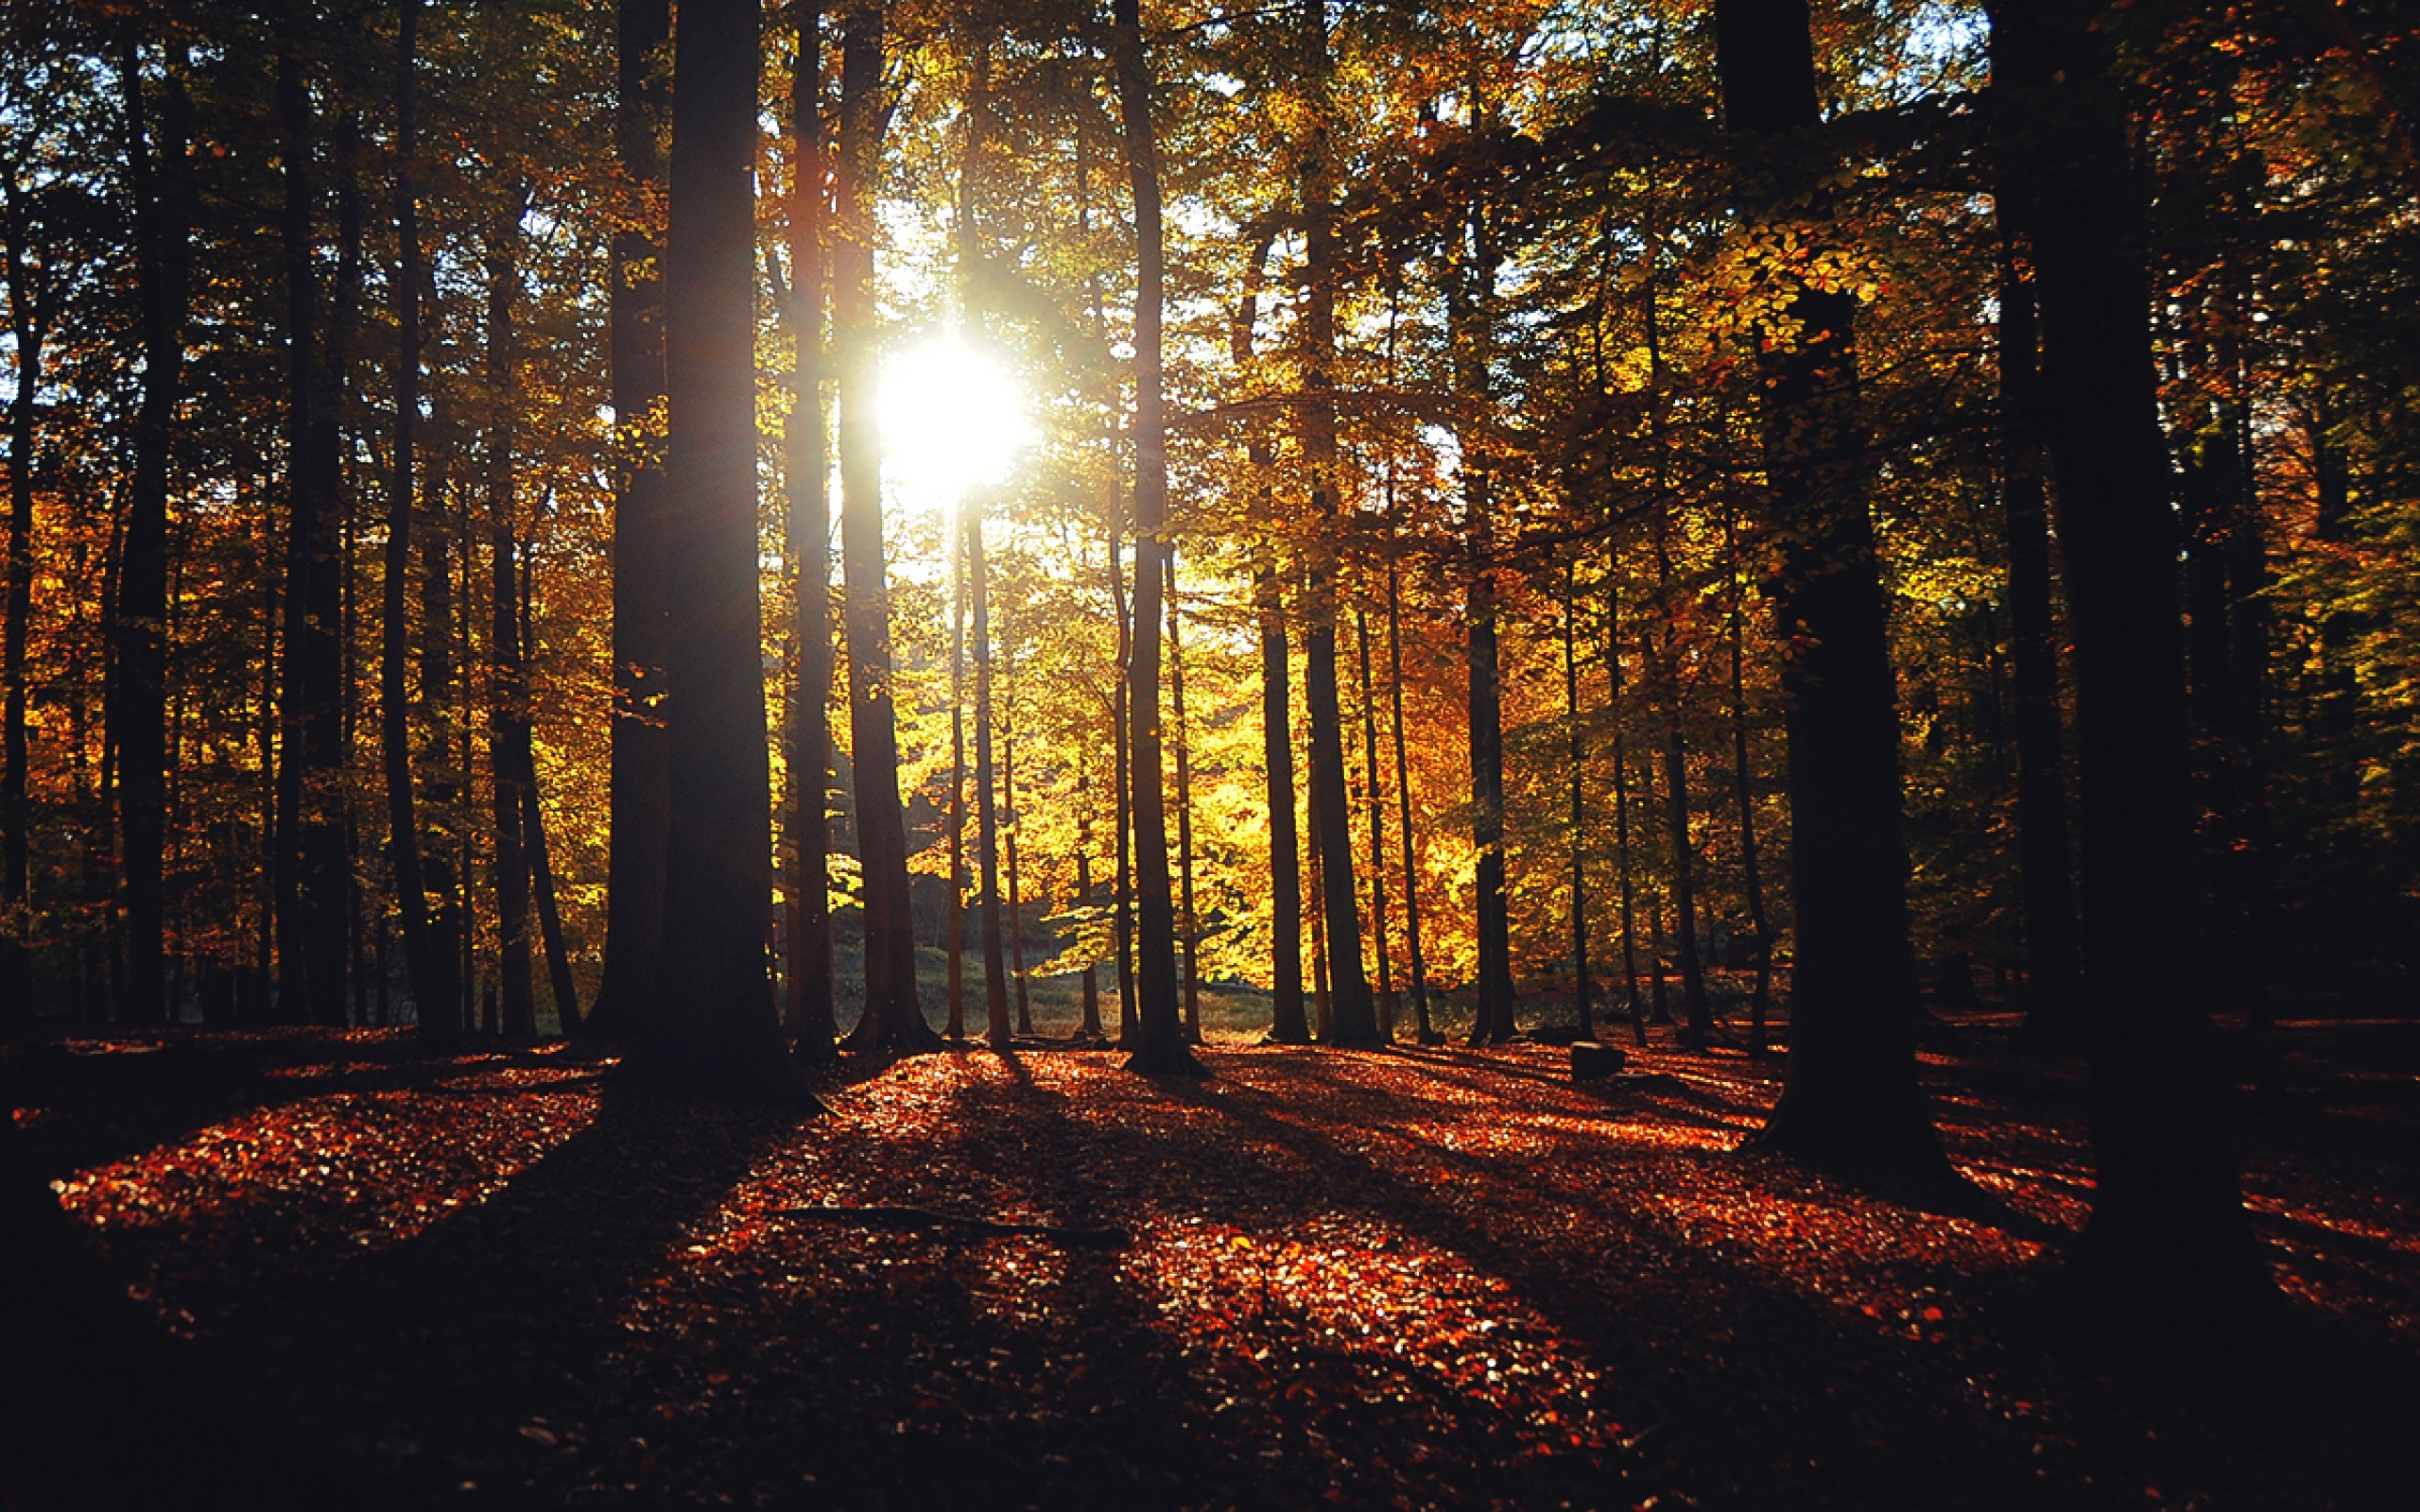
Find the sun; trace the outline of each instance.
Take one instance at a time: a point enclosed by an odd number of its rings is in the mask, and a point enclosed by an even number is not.
[[[940,511],[955,508],[969,490],[1004,482],[1020,454],[1038,439],[1024,392],[998,361],[953,337],[942,337],[888,356],[884,364],[879,396],[886,481],[908,508]]]

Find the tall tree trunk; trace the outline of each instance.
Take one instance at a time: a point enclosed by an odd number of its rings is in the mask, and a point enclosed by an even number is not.
[[[1735,794],[1740,835],[1743,885],[1753,934],[1754,985],[1752,988],[1749,1057],[1761,1059],[1767,1052],[1772,955],[1772,936],[1765,901],[1758,834],[1754,815],[1754,783],[1744,682],[1744,592],[1735,514],[1726,507],[1724,524],[1729,593],[1727,634],[1729,648],[1729,696],[1733,743]]]
[[[1358,897],[1352,854],[1351,804],[1346,782],[1337,666],[1335,574],[1325,540],[1310,544],[1304,599],[1305,632],[1305,694],[1310,724],[1309,770],[1322,858],[1321,889],[1333,1043],[1361,1047],[1378,1042],[1377,1021],[1363,960]],[[1302,198],[1307,256],[1300,329],[1302,380],[1301,443],[1315,518],[1327,521],[1340,509],[1337,430],[1333,400],[1338,280],[1329,155],[1329,58],[1324,0],[1305,0],[1303,12],[1312,92],[1310,136],[1303,166]]]
[[[1016,1029],[1019,1034],[1030,1036],[1033,1032],[1025,954],[1015,773],[1014,656],[1004,655],[1005,689],[999,730],[1001,745],[1001,804],[1008,892],[1007,938],[1015,1000]]]
[[[1090,753],[1088,749],[1080,751],[1076,793],[1078,806],[1075,871],[1079,907],[1088,911],[1094,904],[1094,881],[1092,873],[1093,821]],[[1088,956],[1080,976],[1080,1022],[1075,1038],[1081,1042],[1097,1042],[1103,1037],[1098,968]]]
[[[665,270],[668,438],[666,490],[682,513],[666,556],[670,793],[661,953],[666,965],[635,1061],[660,1083],[695,1094],[804,1097],[792,1079],[773,997],[769,949],[771,818],[759,591],[753,329],[754,200],[761,7],[753,0],[684,0],[676,39],[674,118]]]
[[[530,873],[524,834],[523,782],[531,765],[529,691],[521,630],[514,467],[516,392],[513,311],[519,292],[518,241],[528,191],[515,184],[491,233],[488,252],[487,382],[491,409],[486,445],[486,512],[491,558],[491,628],[489,647],[489,755],[491,782],[493,891],[495,898],[502,1031],[514,1039],[534,1039],[536,1029],[528,936]]]
[[[1273,566],[1264,564],[1255,576],[1260,623],[1264,770],[1270,816],[1272,976],[1272,1040],[1287,1044],[1309,1043],[1311,1028],[1305,1015],[1302,969],[1301,841],[1297,827],[1291,726],[1288,651],[1279,575]],[[1253,453],[1257,475],[1274,462],[1273,449],[1257,442]]]
[[[2143,215],[2129,163],[2124,106],[2099,32],[2107,8],[2073,0],[2002,0],[1992,8],[1995,89],[2006,92],[2006,122],[2020,134],[2011,159],[2025,168],[2015,198],[2039,274],[2042,420],[2057,486],[2058,518],[2074,623],[2082,772],[2082,946],[2092,1057],[2091,1128],[2099,1174],[2080,1257],[2086,1279],[2118,1316],[2165,1318],[2190,1327],[2236,1316],[2246,1300],[2275,1296],[2245,1211],[2204,1005],[2176,977],[2195,945],[2184,658],[2174,582],[2177,537],[2152,360]]]
[[[1388,571],[1388,622],[1392,738],[1400,823],[1404,840],[1407,943],[1418,1043],[1431,1045],[1443,1041],[1431,1021],[1422,933],[1417,852],[1414,838],[1403,699],[1400,571],[1391,555]]]
[[[2017,774],[2016,802],[2027,988],[2025,1036],[2040,1045],[2073,1047],[2083,1035],[2082,988],[2060,708],[2051,573],[2038,417],[2037,344],[2031,284],[2019,273],[2011,232],[2004,232],[1999,284],[2000,455],[2004,538],[2009,563],[2009,593]]]
[[[1132,425],[1135,455],[1134,529],[1136,543],[1133,626],[1127,677],[1131,728],[1136,908],[1136,1042],[1128,1068],[1146,1074],[1198,1074],[1201,1069],[1184,1041],[1177,996],[1174,911],[1167,834],[1162,729],[1159,711],[1161,600],[1168,548],[1166,519],[1167,475],[1162,340],[1165,268],[1159,153],[1150,110],[1150,82],[1137,0],[1113,0],[1112,48],[1134,215],[1138,265],[1134,339],[1135,406]]]
[[[313,123],[302,56],[305,42],[290,4],[280,3],[272,24],[277,56],[275,92],[285,184],[280,225],[286,296],[289,505],[281,708],[278,860],[283,873],[279,913],[280,1014],[287,1021],[340,1025],[345,1018],[344,987],[346,870],[338,790],[343,761],[341,625],[345,563],[339,549],[339,467],[336,365],[321,352],[316,270]]]
[[[1609,713],[1614,722],[1613,750],[1616,855],[1626,1011],[1634,1045],[1647,1045],[1647,1009],[1639,988],[1636,946],[1636,902],[1630,827],[1630,787],[1623,699],[1624,682],[1620,647],[1618,558],[1610,563],[1606,582],[1604,657],[1608,673]]]
[[[183,48],[171,43],[156,129],[146,107],[137,45],[130,35],[122,43],[121,68],[129,122],[129,159],[133,195],[144,374],[117,610],[111,725],[119,754],[128,968],[122,1022],[155,1022],[164,1013],[164,859],[167,747],[167,526],[170,455],[182,386],[190,260],[191,193],[185,178],[191,113],[182,80]],[[15,311],[19,365],[11,478],[22,498],[12,498],[11,573],[30,547],[20,521],[30,523],[33,414],[44,323],[26,302]],[[10,581],[9,737],[14,746],[8,805],[15,851],[7,864],[9,900],[30,899],[24,886],[23,648],[26,624]],[[25,268],[13,233],[10,249],[12,300],[25,288]],[[20,969],[12,961],[0,970],[13,976]]]
[[[1372,649],[1367,611],[1356,609],[1359,681],[1359,697],[1364,750],[1371,865],[1372,935],[1376,970],[1377,1029],[1380,1040],[1392,1043],[1395,1037],[1397,1006],[1389,951],[1388,902],[1385,864],[1385,803],[1378,762],[1378,747],[1372,667]]]
[[[614,231],[611,244],[610,373],[615,423],[613,578],[613,693],[606,945],[601,981],[584,1029],[599,1038],[636,1039],[654,1005],[664,903],[668,791],[666,665],[666,562],[671,527],[664,477],[665,329],[661,235],[636,216],[651,205],[665,175],[659,138],[669,101],[670,0],[621,0],[617,7],[617,92],[614,129],[617,164],[632,189],[634,216]]]
[[[1917,1078],[1912,1027],[1918,1000],[1910,946],[1893,675],[1865,479],[1851,296],[1801,285],[1789,299],[1795,339],[1763,343],[1764,446],[1770,498],[1786,548],[1772,585],[1781,644],[1795,648],[1783,666],[1793,833],[1792,900],[1797,934],[1787,1084],[1757,1144],[1812,1163],[1928,1176],[1946,1170]],[[1715,18],[1726,129],[1754,145],[1816,126],[1820,119],[1806,0],[1719,0]]]
[[[945,1037],[954,1044],[964,1041],[966,1026],[964,970],[967,874],[965,849],[967,763],[965,718],[965,679],[967,593],[966,565],[974,528],[972,520],[963,520],[947,543],[950,559],[950,607],[951,788],[946,808],[949,855],[949,892],[945,902],[944,936],[946,1011]]]
[[[46,333],[41,301],[29,285],[26,253],[26,230],[14,203],[8,205],[7,248],[10,323],[16,343],[15,392],[9,414],[9,499],[4,610],[0,610],[0,682],[5,682],[5,713],[0,714],[0,1035],[21,1032],[31,1025],[34,1014],[31,938],[34,923],[29,865],[28,741],[26,665],[33,573],[31,543],[39,388]],[[123,67],[131,116],[139,120],[139,79],[130,55]],[[148,154],[138,149],[133,161],[143,163]]]
[[[562,1034],[578,1035],[581,1020],[577,988],[561,918],[543,811],[542,798],[534,767],[524,772],[521,791],[524,806],[523,827],[550,988]]]
[[[1577,650],[1578,592],[1576,559],[1565,561],[1563,642],[1568,760],[1570,764],[1568,811],[1571,850],[1571,896],[1570,916],[1575,1003],[1579,1037],[1582,1040],[1595,1039],[1593,990],[1590,977],[1586,875],[1586,812],[1584,787],[1586,748],[1581,723]]]
[[[1183,978],[1183,1021],[1187,1041],[1201,1043],[1198,958],[1199,922],[1196,911],[1192,813],[1190,730],[1186,712],[1176,564],[1172,551],[1167,560],[1167,631],[1170,669],[1171,710],[1175,727],[1175,770],[1178,799],[1179,916]]]
[[[786,1027],[799,1058],[812,1064],[830,1062],[838,1036],[834,1003],[834,953],[830,916],[828,802],[832,784],[829,699],[833,674],[830,614],[830,521],[824,337],[828,257],[825,242],[830,166],[824,123],[820,4],[800,6],[790,107],[792,177],[788,221],[795,391],[785,436],[793,679],[786,699],[787,836]]]
[[[465,920],[457,858],[462,765],[454,739],[458,727],[454,648],[456,613],[444,451],[441,448],[432,463],[419,517],[427,527],[421,545],[422,628],[418,677],[423,721],[422,762],[429,775],[427,814],[423,833],[423,856],[429,904],[430,971],[426,989],[415,979],[415,1009],[423,1033],[435,1049],[448,1049],[458,1043],[465,1026]],[[433,437],[441,442],[451,435],[442,421],[447,412],[441,392],[433,413]]]
[[[970,507],[965,514],[965,550],[973,581],[977,693],[977,746],[976,782],[982,946],[984,962],[987,1042],[995,1050],[1007,1051],[1011,1038],[1002,907],[1000,848],[997,806],[988,577],[979,514]]]
[[[398,258],[392,293],[397,329],[392,455],[381,593],[380,645],[380,741],[389,821],[389,854],[422,1045],[438,1054],[451,1049],[460,1037],[458,1016],[430,1009],[458,998],[450,959],[440,960],[433,937],[424,875],[409,727],[407,593],[414,508],[422,358],[421,291],[425,271],[418,222],[417,35],[421,0],[400,0],[396,85],[395,198]]]
[[[845,12],[834,250],[835,369],[839,382],[845,629],[850,660],[852,751],[865,914],[866,1012],[847,1041],[855,1049],[880,1054],[919,1054],[942,1042],[923,1018],[918,997],[904,815],[899,797],[893,661],[882,523],[873,277],[876,227],[873,200],[886,111],[880,96],[885,26],[880,4],[856,0]]]

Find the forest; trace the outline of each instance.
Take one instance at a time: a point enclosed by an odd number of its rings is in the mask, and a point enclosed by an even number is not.
[[[2420,1485],[2420,12],[2370,0],[6,0],[0,59],[0,1506],[2394,1507]]]

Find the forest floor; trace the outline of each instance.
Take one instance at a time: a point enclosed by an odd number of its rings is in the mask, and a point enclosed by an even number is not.
[[[2262,1046],[2227,1039],[2251,1206],[2291,1308],[2281,1329],[2217,1317],[2191,1360],[2167,1358],[2078,1321],[2054,1257],[2081,1222],[2090,1181],[2078,1065],[2017,1054],[2008,1015],[1982,1009],[1927,1025],[1923,1072],[1965,1194],[1917,1200],[1859,1191],[1735,1148],[1778,1092],[1780,1064],[1653,1049],[1620,1086],[1574,1085],[1555,1046],[1348,1053],[1232,1045],[1207,1051],[1210,1080],[1155,1084],[1096,1051],[948,1052],[831,1080],[828,1118],[674,1107],[637,1098],[559,1045],[421,1059],[402,1033],[297,1031],[58,1040],[8,1053],[21,1130],[64,1203],[272,1456],[305,1466],[350,1506],[827,1506],[838,1508],[2411,1508],[2420,1430],[2420,1028],[2410,1022],[2288,1022]],[[917,1208],[1049,1231],[889,1222],[862,1208]]]

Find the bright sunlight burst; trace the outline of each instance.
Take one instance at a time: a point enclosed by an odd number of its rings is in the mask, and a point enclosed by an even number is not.
[[[953,507],[969,488],[1003,481],[1018,455],[1038,438],[1024,395],[1009,373],[994,360],[952,337],[927,342],[885,360],[880,399],[887,482],[909,508],[939,510]]]

